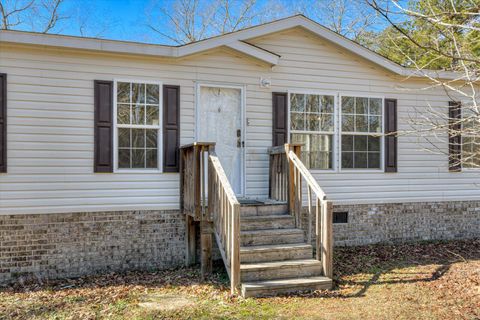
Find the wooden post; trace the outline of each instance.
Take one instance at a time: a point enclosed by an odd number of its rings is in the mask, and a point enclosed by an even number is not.
[[[288,199],[290,214],[293,215],[295,214],[295,182],[294,169],[294,165],[290,159],[288,155],[292,148],[290,144],[285,144],[285,150],[289,168],[288,179]]]
[[[199,146],[195,144],[193,149],[194,155],[193,159],[194,163],[193,176],[194,180],[193,182],[194,184],[194,202],[195,220],[200,221],[201,219],[201,183],[200,178],[202,173],[201,172],[200,163]]]
[[[321,230],[322,246],[322,264],[324,273],[326,277],[333,278],[333,235],[332,231],[333,227],[332,223],[333,221],[333,205],[331,201],[323,201]]]
[[[180,151],[179,158],[180,156],[179,171],[180,179],[179,183],[180,183],[179,189],[180,197],[180,209],[183,214],[184,206],[184,178],[185,180],[184,174],[185,176],[184,169],[185,166],[184,161],[185,161],[184,156],[184,152],[185,152],[183,148],[181,148]]]
[[[320,199],[319,200],[317,197],[315,209],[316,209],[315,215],[316,213],[315,224],[315,233],[316,239],[315,237],[316,243],[315,247],[316,251],[316,260],[321,261],[321,253],[322,249],[321,242],[322,241],[321,236],[321,221],[322,215],[321,213],[324,209],[321,203]]]
[[[207,221],[200,221],[200,231],[201,253],[201,273],[203,279],[212,272],[212,223]]]
[[[231,242],[232,246],[231,251],[231,294],[234,294],[236,289],[240,283],[240,206],[238,203],[233,205],[232,216],[232,231],[231,238],[232,236]]]
[[[186,243],[186,266],[190,266],[196,263],[196,226],[193,217],[189,216],[190,215],[185,215],[186,231],[185,237]]]

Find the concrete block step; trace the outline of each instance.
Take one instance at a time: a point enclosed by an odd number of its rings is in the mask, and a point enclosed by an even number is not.
[[[251,246],[241,247],[240,250],[241,262],[244,263],[264,262],[273,261],[279,261],[299,259],[307,259],[312,258],[313,252],[312,246],[304,243],[296,243],[294,244],[279,244],[269,245]]]
[[[331,279],[323,276],[319,276],[315,277],[306,277],[291,279],[282,279],[251,282],[246,282],[241,285],[242,297],[254,297],[269,296],[292,293],[302,291],[310,291],[331,289],[333,284]]]
[[[295,220],[291,215],[287,214],[283,214],[281,215],[271,215],[249,216],[245,216],[241,217],[241,230],[250,230],[273,229],[288,229],[295,228]]]
[[[320,276],[322,273],[322,266],[319,260],[312,259],[300,259],[296,260],[279,261],[250,263],[243,263],[240,265],[241,279],[242,282],[261,281],[279,279],[290,279],[304,277]]]
[[[300,229],[294,228],[292,229],[273,229],[246,231],[241,231],[240,240],[241,240],[240,245],[243,246],[253,246],[260,245],[279,244],[300,243],[304,242],[304,232]]]
[[[288,214],[288,208],[287,204],[282,203],[269,204],[251,205],[242,205],[240,209],[241,216],[254,216],[271,215]]]

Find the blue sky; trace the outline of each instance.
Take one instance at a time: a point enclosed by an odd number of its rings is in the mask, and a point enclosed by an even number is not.
[[[175,44],[171,40],[154,32],[148,27],[149,23],[154,23],[156,27],[170,35],[175,33],[171,23],[161,9],[171,10],[177,0],[65,0],[61,10],[62,15],[69,18],[59,22],[56,28],[52,30],[52,33],[103,38],[120,40],[166,44]],[[327,26],[332,17],[320,6],[328,6],[333,0],[258,0],[253,9],[265,12],[256,19],[253,24],[260,23],[262,19],[269,21],[302,12],[314,20]],[[354,19],[359,11],[354,8],[349,8],[346,20]],[[385,27],[384,23],[379,22],[369,28],[373,30],[378,30]],[[346,0],[354,7],[365,0]],[[212,0],[200,0],[202,9],[208,6]],[[27,30],[33,29],[29,24],[20,25],[20,29]],[[230,2],[238,5],[243,0],[230,0]],[[10,0],[0,0],[7,4]],[[214,35],[216,31],[212,31],[208,35]]]

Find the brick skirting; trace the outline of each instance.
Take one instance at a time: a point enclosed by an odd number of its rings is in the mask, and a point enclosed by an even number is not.
[[[480,201],[454,201],[450,202],[430,202],[375,204],[347,205],[334,205],[334,212],[348,212],[348,224],[337,223],[333,225],[334,244],[338,246],[345,246],[363,245],[377,243],[395,243],[409,241],[438,240],[480,238]]]
[[[178,210],[174,211],[136,211],[114,212],[78,213],[23,215],[0,215],[0,284],[31,279],[52,279],[118,271],[164,269],[183,265],[185,260],[185,242],[184,238],[185,228],[184,217]]]
[[[168,211],[139,211],[19,215],[0,215],[0,284],[29,279],[50,279],[72,277],[118,271],[163,269],[183,266],[185,261],[185,226],[184,217],[177,209]],[[392,243],[410,241],[480,238],[480,201],[461,201],[457,202],[432,202],[348,205],[334,205],[334,212],[348,212],[348,224],[334,224],[334,245],[339,246],[363,245],[377,243]],[[304,227],[307,220],[304,214]]]

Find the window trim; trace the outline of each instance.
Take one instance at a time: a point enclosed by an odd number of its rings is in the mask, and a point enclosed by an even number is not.
[[[338,148],[338,161],[339,159],[338,168],[339,172],[350,173],[350,172],[361,173],[377,173],[384,172],[385,166],[385,161],[384,157],[385,151],[385,143],[384,139],[385,133],[385,96],[372,94],[358,93],[352,92],[354,93],[339,94],[338,119],[338,124],[339,128],[338,137],[339,141]],[[342,156],[342,131],[341,127],[342,115],[342,107],[341,102],[343,97],[366,98],[376,98],[381,99],[382,103],[381,109],[382,113],[381,120],[381,127],[382,131],[380,135],[380,168],[374,168],[370,169],[366,168],[342,168],[341,164]],[[365,135],[369,136],[373,134],[366,132],[362,133],[353,133],[350,135]]]
[[[333,122],[334,128],[333,132],[317,131],[301,131],[301,133],[311,134],[315,134],[332,135],[332,141],[333,145],[332,152],[332,168],[330,169],[309,168],[309,171],[313,172],[322,173],[334,173],[338,172],[338,156],[337,152],[338,148],[336,147],[338,143],[338,96],[338,92],[330,91],[308,90],[287,90],[287,103],[288,107],[287,128],[287,139],[288,143],[291,143],[291,96],[293,94],[315,95],[324,96],[334,96],[334,103]],[[295,132],[300,133],[298,130],[292,130]]]
[[[113,160],[114,162],[113,173],[163,173],[163,82],[159,81],[118,78],[119,79],[113,79],[114,84],[113,93],[113,123],[114,127],[113,148]],[[121,128],[157,129],[157,168],[119,168],[118,163],[118,135],[117,114],[117,86],[118,82],[124,82],[146,84],[155,84],[159,86],[159,126],[149,125],[133,125],[131,124],[121,125]]]

